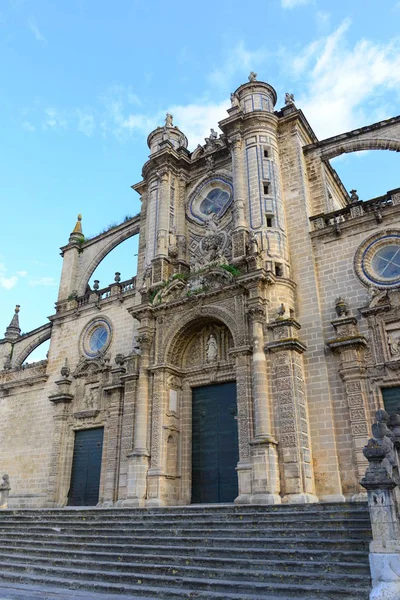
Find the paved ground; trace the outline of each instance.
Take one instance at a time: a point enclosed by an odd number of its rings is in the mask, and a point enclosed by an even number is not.
[[[120,596],[116,594],[111,595],[107,594],[102,594],[72,590],[64,590],[48,587],[24,585],[16,583],[0,583],[0,600],[35,600],[37,599],[46,600],[116,600]],[[124,596],[124,600],[149,600],[148,596],[146,598],[135,596]]]

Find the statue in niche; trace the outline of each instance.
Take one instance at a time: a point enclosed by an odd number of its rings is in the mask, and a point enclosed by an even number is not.
[[[259,254],[259,243],[257,237],[254,232],[255,231],[251,231],[249,237],[249,242],[248,247],[249,245],[249,251],[250,255],[254,256]]]
[[[85,408],[89,410],[90,410],[94,409],[96,402],[95,398],[94,397],[93,391],[94,390],[90,389],[88,394],[84,396],[86,397],[84,398]]]
[[[215,360],[217,358],[218,354],[218,348],[217,341],[214,334],[212,333],[211,333],[208,338],[207,342],[206,351],[206,356],[207,362],[211,362]]]
[[[400,336],[396,337],[396,338],[391,336],[389,334],[387,339],[391,355],[394,356],[398,356],[400,353]]]

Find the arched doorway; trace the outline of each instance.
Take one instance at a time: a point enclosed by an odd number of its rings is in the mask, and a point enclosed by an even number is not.
[[[150,468],[148,472],[148,505],[234,502],[238,496],[238,478],[239,448],[245,448],[243,441],[248,435],[246,429],[250,421],[246,393],[242,396],[242,410],[238,409],[237,396],[237,358],[234,354],[234,340],[230,327],[216,317],[209,315],[189,319],[173,332],[171,327],[165,330],[163,336],[167,341],[162,352],[157,357],[153,378],[153,390],[151,450]],[[242,414],[244,426],[240,427],[238,414]]]

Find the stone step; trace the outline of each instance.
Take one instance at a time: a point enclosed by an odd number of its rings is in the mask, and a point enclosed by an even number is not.
[[[342,544],[338,549],[333,548],[328,550],[324,545],[317,547],[311,543],[309,548],[300,548],[294,544],[289,548],[281,547],[279,551],[266,548],[260,548],[255,542],[254,547],[212,546],[204,546],[200,544],[192,546],[174,544],[173,548],[175,552],[195,559],[200,557],[223,558],[235,557],[239,559],[243,557],[250,560],[259,559],[265,560],[271,557],[276,558],[278,551],[283,560],[327,561],[333,565],[337,562],[347,562],[368,565],[368,553],[365,548],[360,550],[359,542],[352,550],[344,549]],[[18,540],[13,541],[12,547],[24,550],[26,554],[34,551],[39,553],[44,552],[58,552],[61,548],[68,554],[78,552],[116,554],[122,557],[131,553],[139,553],[143,556],[153,556],[167,555],[172,561],[174,556],[171,552],[171,545],[161,545],[156,543],[152,545],[145,545],[132,542],[124,545],[118,544],[90,543],[83,544],[78,541],[69,542],[64,540],[61,546],[59,541],[50,540],[46,541],[27,541],[23,536]],[[8,544],[4,546],[4,550],[8,549]]]
[[[102,570],[102,581],[130,581],[132,577],[153,576],[157,579],[160,575],[190,578],[202,578],[220,580],[227,580],[231,582],[272,581],[282,581],[282,571],[278,569],[271,569],[268,564],[256,565],[238,568],[230,563],[229,567],[201,566],[196,563],[191,565],[163,564],[158,561],[158,557],[154,557],[154,563],[150,564],[116,561],[99,561],[91,563],[81,558],[58,559],[18,556],[2,556],[2,560],[6,569],[13,569],[14,565],[23,564],[28,571],[38,568],[51,568],[67,569],[70,574],[76,571],[82,572]],[[291,583],[312,584],[317,576],[320,584],[330,584],[345,581],[349,587],[364,585],[365,581],[365,573],[336,572],[319,569],[317,574],[314,570],[309,571],[303,562],[303,570],[300,565],[293,565],[293,569],[285,573],[285,579]]]
[[[227,557],[211,557],[199,555],[189,556],[171,555],[170,550],[165,554],[159,554],[96,552],[58,549],[29,548],[29,558],[27,558],[27,552],[23,552],[21,547],[8,546],[0,549],[0,561],[6,563],[8,559],[23,561],[36,562],[49,561],[53,564],[61,563],[66,565],[79,560],[86,562],[93,561],[96,565],[116,563],[120,565],[129,565],[134,563],[154,565],[155,561],[159,565],[167,565],[172,568],[192,566],[199,567],[225,569],[268,569],[283,572],[303,569],[307,571],[322,572],[326,571],[338,573],[360,574],[369,577],[369,566],[367,561],[356,562],[358,557],[347,555],[341,558],[347,562],[332,561],[330,556],[328,562],[326,553],[318,554],[309,554],[293,553],[293,557],[283,556],[278,560],[269,553],[264,554],[262,559],[248,558],[243,556],[236,558],[231,556]]]
[[[356,502],[352,503],[320,503],[304,504],[250,505],[221,504],[217,505],[191,505],[171,507],[143,508],[121,508],[81,507],[72,507],[48,509],[10,509],[2,511],[0,515],[5,518],[9,516],[29,518],[44,515],[57,518],[66,516],[72,518],[74,514],[79,518],[83,516],[89,518],[101,518],[105,515],[112,517],[134,518],[138,517],[145,518],[150,515],[154,517],[179,515],[191,517],[197,514],[205,514],[220,515],[229,514],[233,515],[238,514],[242,515],[251,514],[278,514],[283,517],[286,513],[299,514],[307,513],[324,515],[329,512],[355,514],[368,512],[367,504],[363,502]]]
[[[322,528],[327,526],[336,528],[365,527],[371,530],[369,515],[359,516],[355,518],[330,517],[326,518],[311,518],[308,514],[306,518],[298,519],[298,515],[290,519],[279,519],[279,515],[273,515],[273,518],[262,516],[251,517],[247,516],[243,517],[239,515],[233,518],[214,518],[204,515],[196,515],[196,518],[174,519],[163,518],[141,519],[122,519],[114,520],[106,519],[89,521],[85,518],[77,519],[55,519],[39,518],[26,521],[19,521],[11,518],[6,520],[0,518],[0,529],[9,529],[23,526],[28,531],[31,527],[42,526],[54,527],[56,525],[63,527],[77,527],[84,528],[89,524],[97,528],[101,527],[124,528],[143,528],[175,525],[189,527],[211,527],[221,525],[225,527],[240,527],[247,526],[276,528],[283,527]]]
[[[239,526],[224,527],[201,527],[193,525],[192,527],[173,526],[167,527],[157,527],[157,536],[171,536],[188,538],[195,537],[229,537],[241,539],[263,534],[268,537],[272,535],[281,538],[312,538],[347,539],[350,535],[351,539],[371,539],[371,529],[367,527],[353,527],[341,528],[326,526],[320,529],[309,527],[304,528],[298,527],[272,528],[267,525],[254,524]],[[90,536],[105,536],[110,540],[116,537],[127,536],[139,538],[154,537],[154,528],[146,527],[139,527],[135,525],[130,527],[117,527],[110,528],[94,526],[90,528]],[[55,526],[45,526],[39,525],[31,526],[23,532],[25,536],[35,536],[39,534],[58,534],[61,538],[65,535],[80,536],[88,530],[86,525],[67,527],[54,525]],[[20,535],[20,529],[5,528],[0,526],[0,536]]]
[[[301,582],[293,584],[286,582],[228,581],[206,578],[199,579],[175,576],[139,574],[124,576],[120,574],[109,574],[109,581],[104,581],[104,573],[100,571],[74,570],[66,568],[29,566],[29,571],[23,563],[7,564],[7,569],[2,569],[2,580],[19,581],[22,576],[24,581],[49,584],[50,583],[60,586],[62,582],[69,581],[69,589],[73,585],[73,589],[85,589],[117,593],[121,595],[131,593],[139,593],[145,597],[169,599],[190,598],[199,598],[201,592],[208,592],[208,599],[220,597],[229,600],[251,598],[259,600],[263,598],[270,599],[272,595],[288,598],[300,598],[310,600],[329,600],[346,598],[346,600],[368,600],[368,586],[363,587],[359,584],[354,586],[348,586],[348,581],[343,578],[330,584],[315,583],[315,577],[311,585]]]
[[[357,538],[317,538],[311,531],[309,536],[296,537],[292,535],[288,536],[261,537],[253,535],[247,537],[240,533],[237,537],[229,536],[223,530],[219,537],[212,530],[202,532],[202,535],[193,535],[192,531],[185,537],[168,532],[165,537],[161,535],[148,534],[148,537],[136,534],[135,539],[140,538],[140,543],[152,546],[156,541],[166,545],[173,545],[177,542],[183,546],[199,545],[224,547],[231,548],[235,546],[243,548],[256,545],[260,548],[268,548],[272,550],[277,550],[283,547],[300,547],[304,548],[317,547],[335,548],[339,549],[368,548],[369,539]],[[35,533],[34,538],[26,532],[6,532],[1,535],[3,545],[20,538],[32,542],[43,542],[56,540],[60,543],[67,541],[75,541],[77,536],[67,533],[52,532],[44,533]],[[123,536],[116,533],[111,536],[96,535],[91,532],[79,537],[79,543],[84,544],[96,542],[109,546],[122,544],[129,545],[132,540],[132,535]]]

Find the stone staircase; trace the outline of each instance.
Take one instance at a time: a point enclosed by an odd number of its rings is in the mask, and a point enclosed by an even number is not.
[[[10,510],[0,512],[0,584],[5,585],[50,586],[49,589],[76,590],[101,593],[134,599],[154,599],[173,600],[184,599],[263,600],[368,600],[370,585],[368,545],[372,535],[366,503],[349,504],[330,504],[262,506],[213,505],[150,509],[104,509]]]

